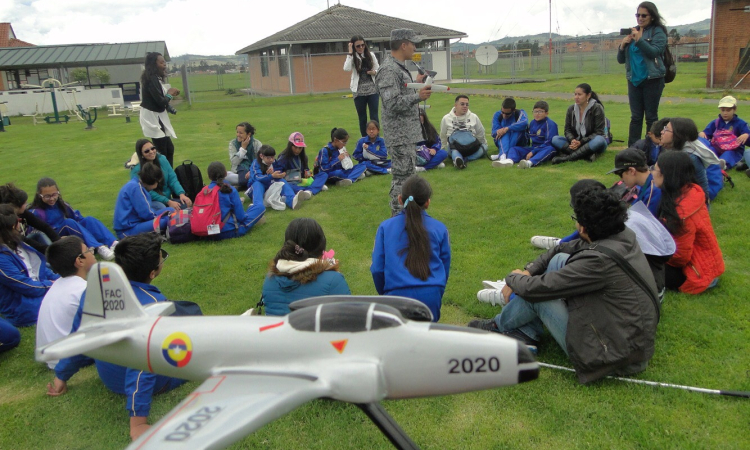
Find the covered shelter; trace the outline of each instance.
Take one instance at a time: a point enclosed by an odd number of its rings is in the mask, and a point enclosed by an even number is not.
[[[411,28],[426,38],[417,48],[421,67],[438,72],[436,79],[451,80],[451,63],[450,40],[468,37],[466,33],[383,15],[360,9],[337,4],[311,17],[237,51],[236,55],[247,54],[251,89],[261,93],[287,94],[338,91],[348,89],[350,81],[350,74],[342,70],[345,56],[350,38],[355,35],[362,35],[380,62],[389,54],[390,31],[399,28]]]

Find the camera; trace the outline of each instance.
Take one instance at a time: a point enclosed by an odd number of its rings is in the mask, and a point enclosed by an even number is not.
[[[165,108],[171,114],[176,115],[177,113],[176,109],[170,104],[168,103]]]
[[[632,29],[630,28],[621,28],[619,34],[622,36],[630,35],[632,33]]]

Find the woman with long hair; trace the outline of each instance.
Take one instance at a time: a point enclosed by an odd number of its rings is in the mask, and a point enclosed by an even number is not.
[[[311,297],[327,295],[351,295],[350,290],[344,276],[340,273],[338,260],[323,257],[327,243],[322,227],[313,218],[297,218],[290,222],[285,232],[283,245],[269,265],[269,271],[263,284],[262,293],[267,315],[285,315],[290,312],[289,304],[295,301]]]
[[[152,200],[152,206],[155,211],[159,211],[167,207],[171,207],[176,210],[187,208],[192,206],[192,202],[186,194],[184,189],[180,184],[175,173],[166,157],[159,153],[155,145],[149,139],[140,139],[135,143],[135,148],[139,163],[132,167],[130,173],[132,179],[137,179],[141,166],[148,162],[157,162],[162,170],[163,176],[163,180],[157,188],[149,192]]]
[[[430,185],[425,179],[413,174],[403,185],[399,201],[403,205],[402,212],[381,223],[377,231],[372,257],[371,271],[376,289],[380,295],[394,295],[412,298],[420,301],[431,309],[435,323],[439,320],[442,298],[450,272],[451,251],[447,228],[442,223],[428,215],[426,210],[430,205],[432,190]]]
[[[348,53],[342,70],[352,72],[350,86],[358,116],[361,137],[366,137],[367,111],[369,107],[370,120],[378,121],[378,109],[379,95],[374,81],[379,65],[377,58],[370,50],[362,36],[352,36],[348,45]]]
[[[177,138],[167,113],[168,110],[174,111],[170,104],[173,97],[179,95],[180,91],[171,87],[167,89],[163,84],[167,76],[167,65],[163,56],[157,52],[147,52],[144,64],[145,68],[141,76],[141,103],[140,122],[144,136],[151,138],[161,154],[165,155],[171,167],[173,166],[174,146],[170,137]]]
[[[39,310],[43,298],[52,284],[59,277],[47,268],[45,256],[24,243],[19,231],[20,223],[12,205],[2,204],[0,208],[0,314],[15,327],[30,326],[36,324]]]
[[[652,172],[655,185],[660,188],[662,193],[659,217],[674,239],[677,249],[673,256],[668,260],[665,275],[666,288],[697,295],[718,283],[718,278],[724,271],[723,257],[716,238],[705,201],[705,194],[695,182],[693,163],[687,153],[671,151],[662,153],[659,157]]]
[[[551,144],[559,154],[551,160],[552,165],[583,159],[590,159],[596,155],[604,152],[607,148],[606,131],[606,119],[603,106],[597,95],[588,83],[581,83],[574,89],[574,104],[568,108],[565,119],[564,136],[557,136],[551,140]]]

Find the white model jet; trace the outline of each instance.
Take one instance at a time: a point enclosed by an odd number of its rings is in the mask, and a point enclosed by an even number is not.
[[[127,448],[132,449],[221,449],[307,402],[322,397],[358,404],[397,448],[418,448],[379,404],[380,400],[446,395],[516,384],[538,378],[538,365],[526,347],[513,339],[479,330],[405,319],[403,314],[416,319],[432,319],[428,308],[415,300],[397,297],[319,297],[296,302],[290,315],[282,317],[260,316],[217,316],[169,317],[171,302],[159,302],[145,309],[137,300],[122,270],[113,263],[102,262],[94,266],[89,274],[82,323],[77,332],[37,350],[38,361],[63,358],[82,353],[96,359],[177,378],[205,381],[193,393]]]
[[[415,63],[420,74],[426,74],[427,76],[424,83],[407,83],[404,85],[408,88],[411,88],[419,90],[426,86],[430,86],[431,92],[446,92],[450,90],[449,86],[433,84],[433,79],[437,72],[423,69]]]

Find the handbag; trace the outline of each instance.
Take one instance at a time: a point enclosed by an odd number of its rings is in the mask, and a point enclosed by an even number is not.
[[[283,182],[273,182],[266,191],[264,195],[264,204],[266,207],[270,207],[275,210],[282,211],[286,209],[286,203],[281,199],[281,195],[283,186]]]
[[[481,144],[477,138],[472,134],[472,132],[466,129],[459,129],[452,133],[448,140],[451,149],[457,150],[462,156],[467,157],[477,152],[481,146]]]

